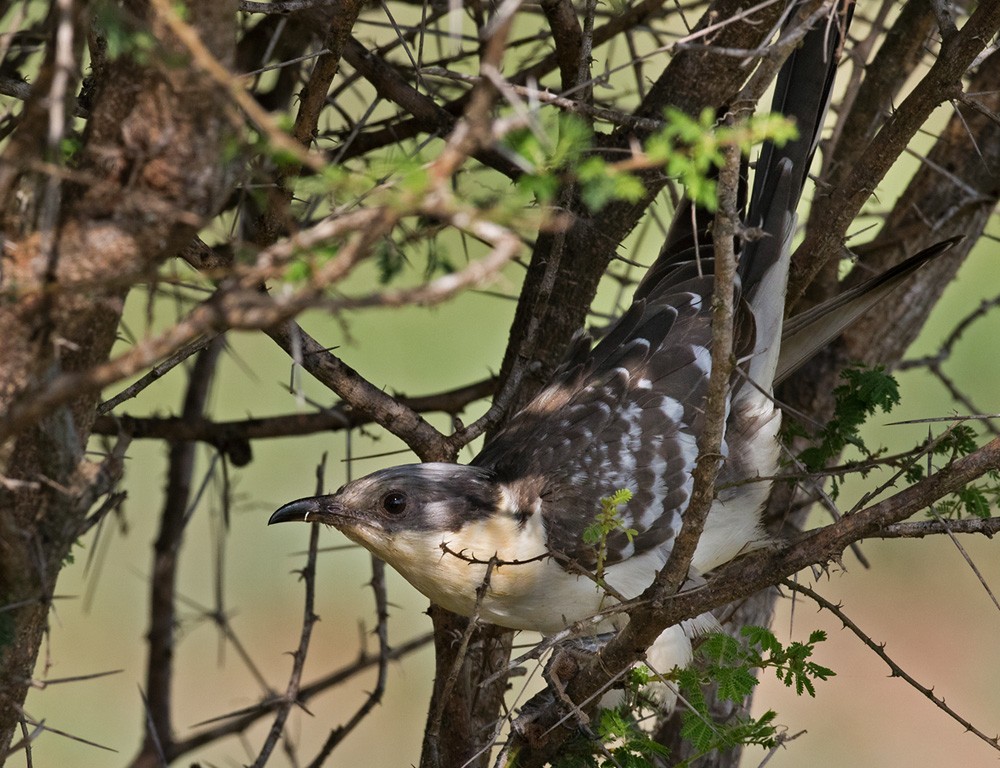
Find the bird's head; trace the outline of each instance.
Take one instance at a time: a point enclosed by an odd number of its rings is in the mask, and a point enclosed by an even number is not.
[[[459,530],[462,526],[493,514],[498,504],[498,488],[490,472],[477,467],[443,463],[424,463],[399,466],[378,471],[347,484],[333,494],[300,499],[286,504],[272,514],[268,524],[294,521],[323,523],[334,526],[348,537],[391,563],[396,564],[396,555],[403,540],[411,544],[417,539],[440,542],[442,534]]]

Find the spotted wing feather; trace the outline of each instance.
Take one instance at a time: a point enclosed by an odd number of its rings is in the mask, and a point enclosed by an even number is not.
[[[680,527],[681,515],[688,502],[710,366],[710,306],[714,283],[711,258],[682,263],[643,288],[643,295],[585,358],[577,353],[547,387],[493,438],[473,463],[491,469],[527,512],[539,499],[550,548],[556,555],[592,569],[597,549],[583,541],[583,533],[600,511],[600,500],[625,487],[634,495],[622,511],[623,527],[637,532],[631,537],[618,530],[607,541],[607,565],[658,547],[666,550]],[[740,311],[741,347],[752,348],[752,316],[744,305]],[[702,247],[702,254],[711,256],[711,249]]]

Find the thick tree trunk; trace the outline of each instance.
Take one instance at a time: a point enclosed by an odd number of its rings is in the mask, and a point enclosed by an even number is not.
[[[44,383],[64,372],[82,371],[108,358],[129,287],[154,275],[159,264],[179,251],[225,196],[227,181],[221,158],[232,127],[220,103],[223,91],[204,72],[196,54],[176,37],[163,14],[177,13],[167,3],[132,3],[121,19],[134,49],[109,62],[94,54],[95,96],[72,186],[55,174],[37,173],[38,160],[53,157],[64,130],[46,131],[52,96],[61,94],[71,116],[74,84],[63,81],[69,52],[79,60],[91,13],[79,2],[72,18],[53,15],[48,59],[3,160],[0,187],[7,234],[2,263],[3,291],[17,299],[0,304],[4,351],[0,372],[0,413],[8,413]],[[0,755],[4,755],[23,716],[22,703],[31,681],[57,577],[83,527],[90,505],[108,478],[83,454],[95,416],[96,390],[84,392],[3,442],[0,498]],[[234,55],[236,3],[207,0],[189,5],[185,19],[211,55],[228,65]],[[24,198],[32,200],[26,214]]]

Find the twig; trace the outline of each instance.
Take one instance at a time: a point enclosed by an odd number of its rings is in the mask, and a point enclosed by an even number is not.
[[[507,82],[506,87],[513,93],[537,103],[551,105],[570,113],[579,114],[609,123],[613,125],[640,128],[650,132],[663,128],[665,121],[658,119],[636,117],[619,110],[591,105],[577,99],[571,99],[537,87],[516,85]],[[473,84],[480,82],[480,76],[451,71],[441,67],[432,66],[420,69],[424,75]]]
[[[19,711],[25,723],[36,728],[36,733],[33,733],[30,739],[23,740],[10,750],[12,752],[20,748],[27,748],[30,743],[36,736],[38,730],[55,734],[77,742],[109,752],[117,753],[118,750],[91,740],[75,735],[63,730],[47,725],[45,720],[37,721],[31,717],[18,704],[11,704]]]
[[[149,372],[145,374],[113,397],[99,404],[96,411],[100,415],[105,415],[122,403],[136,396],[175,367],[206,347],[217,337],[213,334],[204,336],[196,341],[178,350],[162,362],[151,368]]]
[[[891,659],[884,649],[884,645],[875,642],[850,619],[839,606],[832,603],[813,590],[786,578],[782,583],[790,589],[807,596],[823,608],[834,614],[841,622],[888,666],[892,677],[899,677],[924,696],[940,709],[970,732],[1000,752],[1000,736],[989,737],[947,704],[944,699],[934,694],[933,690],[921,684]]]
[[[370,583],[375,596],[377,623],[376,634],[379,644],[376,685],[368,694],[365,700],[346,723],[331,731],[320,751],[309,764],[309,768],[320,768],[334,748],[342,742],[344,738],[356,728],[381,701],[386,686],[391,649],[388,639],[388,601],[385,583],[385,563],[372,554],[371,558],[372,572],[372,579]]]
[[[242,733],[252,726],[261,718],[274,711],[284,703],[284,697],[272,697],[256,705],[203,722],[207,723],[224,720],[221,724],[201,731],[184,740],[175,742],[173,753],[175,757],[179,756],[231,735]],[[379,656],[370,655],[363,651],[357,660],[307,685],[301,687],[297,701],[301,706],[315,696],[365,671],[380,662]],[[389,661],[400,659],[428,645],[432,639],[432,635],[428,633],[417,637],[391,649],[388,656]]]
[[[291,709],[298,701],[302,674],[309,646],[312,630],[318,618],[314,611],[315,595],[316,564],[320,524],[314,522],[310,527],[310,535],[306,563],[300,574],[305,586],[304,610],[299,645],[293,655],[293,663],[285,693],[278,708],[272,725],[258,755],[253,764],[253,768],[263,768],[280,737]],[[322,494],[325,489],[325,473],[326,455],[325,452],[316,470],[316,494]]]
[[[442,435],[414,411],[363,378],[296,324],[289,322],[266,329],[266,333],[283,349],[291,355],[297,344],[301,350],[303,368],[353,406],[368,414],[370,418],[401,438],[423,460],[447,460],[451,452],[446,445]]]
[[[545,560],[555,555],[551,552],[547,552],[531,558],[523,560],[503,560],[494,555],[485,560],[474,556],[466,555],[464,550],[460,551],[456,551],[450,548],[446,542],[443,542],[439,545],[444,553],[457,558],[467,563],[487,566],[489,572],[496,568],[507,566],[515,566],[528,564]]]
[[[19,718],[19,723],[22,734],[21,740],[13,744],[0,756],[5,760],[10,755],[22,749],[25,751],[25,758],[26,768],[33,768],[33,758],[31,748],[31,744],[45,729],[43,725],[37,725],[29,734],[27,723],[25,718],[22,714]]]
[[[715,484],[722,462],[722,449],[732,373],[734,365],[733,354],[734,289],[736,276],[735,240],[740,226],[737,210],[740,164],[740,150],[734,146],[721,149],[726,159],[719,174],[719,208],[713,230],[715,277],[712,295],[711,346],[711,368],[706,396],[703,428],[697,439],[698,455],[692,474],[693,484],[681,529],[674,542],[666,563],[656,578],[657,593],[662,597],[675,593],[687,578],[693,556],[715,496]]]
[[[300,163],[320,174],[325,170],[325,162],[321,157],[310,153],[280,128],[272,116],[243,85],[241,79],[233,75],[213,54],[205,45],[194,28],[183,20],[168,0],[151,0],[151,4],[157,15],[169,28],[190,54],[194,64],[209,76],[218,86],[228,92],[231,98],[247,116],[267,137],[274,147],[289,153]]]
[[[214,421],[202,418],[109,416],[99,417],[95,423],[94,434],[115,435],[123,432],[134,439],[151,439],[172,441],[187,440],[206,442],[227,453],[234,444],[259,439],[297,436],[345,430],[373,423],[372,416],[343,402],[315,413],[303,413],[230,421]],[[428,395],[410,397],[399,395],[394,396],[397,402],[417,413],[440,412],[454,416],[460,413],[471,403],[490,396],[495,390],[497,380],[495,376],[453,389]]]
[[[901,522],[890,525],[872,534],[870,538],[890,539],[907,538],[923,538],[929,536],[951,533],[956,534],[980,534],[991,538],[1000,531],[1000,517],[968,518],[956,520],[930,520],[910,522]]]
[[[301,11],[337,5],[336,0],[275,0],[267,2],[255,2],[251,0],[240,0],[239,9],[242,13],[253,14],[286,15]]]
[[[428,723],[424,742],[426,748],[435,749],[439,743],[445,710],[445,704],[449,700],[461,673],[472,637],[479,626],[479,617],[481,605],[488,589],[493,570],[498,565],[495,557],[488,561],[482,581],[476,590],[476,600],[472,615],[467,622],[465,629],[454,653],[440,694],[437,698],[438,705]],[[433,755],[431,763],[435,765],[440,763],[439,755]]]
[[[854,164],[840,187],[826,201],[823,212],[824,226],[808,233],[793,257],[788,293],[788,305],[793,305],[830,258],[836,257],[841,251],[844,234],[874,190],[911,139],[922,127],[930,113],[942,102],[961,93],[961,80],[972,63],[983,49],[985,41],[993,38],[1000,26],[1000,4],[979,4],[962,28],[947,41],[925,77],[920,80],[870,142],[865,151],[866,162]]]
[[[155,544],[150,606],[150,626],[147,634],[149,646],[144,697],[147,711],[148,727],[140,755],[152,756],[172,753],[173,726],[170,706],[173,686],[174,639],[177,625],[176,612],[176,583],[180,544],[190,513],[191,482],[195,464],[195,443],[181,442],[171,445],[166,494]],[[185,416],[196,417],[203,413],[209,393],[210,385],[222,348],[222,339],[217,341],[200,352],[191,373],[183,410]]]
[[[77,682],[97,679],[121,673],[125,670],[119,669],[115,669],[102,672],[58,678],[38,680],[32,680],[32,686],[40,689],[44,689],[49,686],[65,683]]]

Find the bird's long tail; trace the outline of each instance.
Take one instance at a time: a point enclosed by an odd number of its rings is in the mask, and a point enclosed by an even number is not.
[[[750,233],[739,250],[738,283],[742,299],[749,304],[754,343],[747,353],[745,372],[755,385],[742,391],[770,392],[778,369],[792,238],[795,231],[796,213],[829,104],[839,53],[853,13],[853,0],[847,1],[821,19],[800,18],[807,3],[801,1],[791,5],[783,37],[793,34],[800,24],[811,22],[812,26],[780,70],[771,109],[792,119],[798,128],[798,138],[780,147],[771,142],[765,143],[756,162],[748,207],[744,219]],[[635,299],[654,301],[659,294],[666,295],[690,271],[709,274],[713,271],[712,214],[685,199],[676,213],[659,256],[635,292]],[[800,355],[808,352],[808,344],[797,344]],[[787,375],[790,366],[782,364],[781,371]],[[741,199],[746,197],[745,188],[740,188]]]
[[[853,14],[853,1],[833,15],[816,23],[786,61],[779,73],[771,110],[795,121],[799,137],[779,147],[771,142],[764,143],[756,165],[746,222],[761,235],[749,240],[741,251],[738,270],[743,296],[749,302],[755,319],[757,344],[747,370],[749,378],[764,391],[771,391],[778,366],[783,323],[787,282],[797,210],[829,105],[840,50]],[[792,30],[799,21],[794,13],[785,30]]]

